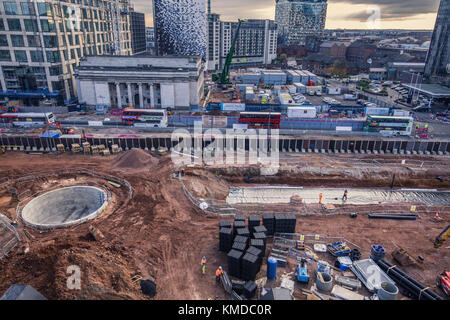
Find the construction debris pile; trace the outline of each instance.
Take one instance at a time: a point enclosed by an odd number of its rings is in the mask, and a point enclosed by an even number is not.
[[[443,298],[399,269],[400,268],[385,261],[386,249],[380,245],[371,245],[370,258],[364,258],[358,246],[342,238],[317,235],[302,235],[295,232],[297,220],[295,215],[285,214],[266,214],[262,217],[257,215],[247,216],[236,214],[233,221],[219,221],[219,250],[227,254],[228,270],[221,277],[225,289],[233,299],[293,299],[299,289],[309,300],[398,300],[400,292],[406,297],[422,300],[439,300]],[[392,252],[393,259],[398,259],[399,247]],[[290,271],[295,264],[294,271]]]

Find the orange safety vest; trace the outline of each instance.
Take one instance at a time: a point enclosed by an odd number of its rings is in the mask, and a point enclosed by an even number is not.
[[[204,266],[202,265],[206,264],[206,260],[204,259],[201,260],[201,265]]]
[[[321,192],[319,195],[319,199],[321,200],[323,196]]]
[[[223,274],[223,270],[217,269],[216,272],[216,277],[221,277],[219,276]]]

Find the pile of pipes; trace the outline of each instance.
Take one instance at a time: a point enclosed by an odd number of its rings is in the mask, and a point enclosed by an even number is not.
[[[443,300],[443,298],[434,292],[406,274],[401,270],[383,259],[376,261],[376,262],[380,268],[386,272],[395,282],[409,292],[413,296],[419,300]]]
[[[375,261],[376,261],[380,260],[384,258],[386,252],[384,248],[380,245],[372,245],[371,249],[371,253],[370,258]]]

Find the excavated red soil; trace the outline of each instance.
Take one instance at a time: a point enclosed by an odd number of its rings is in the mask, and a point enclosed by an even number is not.
[[[0,261],[0,296],[11,284],[30,284],[49,299],[148,299],[140,291],[139,282],[133,282],[134,276],[154,280],[157,285],[156,299],[189,299],[228,298],[223,289],[215,284],[214,271],[220,264],[226,268],[226,254],[218,252],[218,218],[200,213],[186,197],[179,181],[173,178],[173,166],[169,155],[160,158],[132,150],[120,155],[108,158],[66,154],[62,155],[27,155],[22,153],[10,152],[1,157],[0,172],[2,177],[29,174],[37,170],[44,171],[74,167],[83,167],[99,173],[111,174],[126,179],[133,187],[133,200],[128,200],[127,189],[109,186],[115,197],[115,206],[108,214],[102,215],[91,222],[67,229],[41,233],[20,225],[19,231],[23,240],[8,256]],[[417,221],[370,221],[364,215],[352,220],[347,216],[326,216],[298,217],[297,232],[344,237],[362,247],[364,256],[368,256],[370,245],[376,243],[392,249],[392,242],[403,247],[415,256],[421,255],[425,258],[421,267],[411,267],[406,270],[429,286],[434,286],[435,276],[450,264],[450,256],[446,244],[440,249],[433,249],[433,240],[450,221],[448,212],[441,212],[443,221],[439,223],[433,222],[430,216],[423,216]],[[224,199],[232,182],[219,169],[203,170],[186,168],[185,184],[196,197],[203,198]],[[60,182],[54,177],[23,183],[13,183],[19,194],[24,188],[37,192],[73,178],[65,175]],[[0,189],[0,211],[14,220],[17,197],[11,195],[11,189]],[[66,285],[67,267],[77,265],[81,270],[81,290],[69,290]],[[104,240],[94,241],[87,228],[92,224],[105,235]],[[294,174],[313,184],[317,173]],[[207,274],[202,277],[200,263],[203,255],[207,257]],[[369,175],[349,176],[354,184],[363,183]],[[243,174],[233,170],[237,181],[243,182]],[[135,158],[137,168],[130,165],[128,157]],[[24,254],[22,248],[27,246],[30,250]],[[325,180],[320,180],[317,185],[325,184]],[[321,160],[316,154],[314,160]]]
[[[111,163],[112,168],[117,169],[128,169],[141,170],[150,168],[154,166],[158,163],[158,160],[147,152],[141,149],[134,148],[130,150],[118,155]]]

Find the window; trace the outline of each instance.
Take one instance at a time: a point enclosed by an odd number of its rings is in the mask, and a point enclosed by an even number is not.
[[[0,50],[0,61],[11,61],[10,51],[8,50]]]
[[[2,18],[0,18],[0,30],[3,31],[5,30],[4,22]]]
[[[39,36],[27,36],[28,44],[29,47],[36,47],[40,46],[40,40]]]
[[[40,16],[52,16],[51,5],[47,3],[42,2],[38,2],[38,12]]]
[[[20,20],[18,19],[7,19],[8,25],[10,31],[19,31],[23,30],[21,28]]]
[[[53,20],[41,20],[41,25],[43,33],[44,32],[56,32],[56,26]]]
[[[38,31],[37,21],[29,19],[24,19],[25,30],[29,32],[34,32]]]
[[[49,68],[50,74],[52,76],[57,76],[63,73],[62,70],[62,66],[54,66]]]
[[[3,2],[4,6],[5,14],[8,15],[18,15],[18,10],[16,2]]]
[[[22,50],[15,50],[14,53],[15,53],[15,57],[17,62],[28,62],[27,55],[26,56],[26,51]]]
[[[31,61],[34,62],[43,62],[44,60],[42,51],[30,51]]]
[[[60,62],[61,60],[59,51],[47,51],[47,61],[50,62],[54,63],[55,62]]]
[[[34,14],[34,7],[30,4],[32,3],[25,2],[21,2],[21,6],[22,14],[25,15],[30,15]]]
[[[7,36],[5,35],[0,35],[0,46],[9,46],[7,39]]]
[[[43,36],[44,42],[45,47],[51,48],[58,47],[58,41],[56,36]]]
[[[24,47],[24,40],[22,35],[11,35],[11,40],[13,48],[14,47]]]

